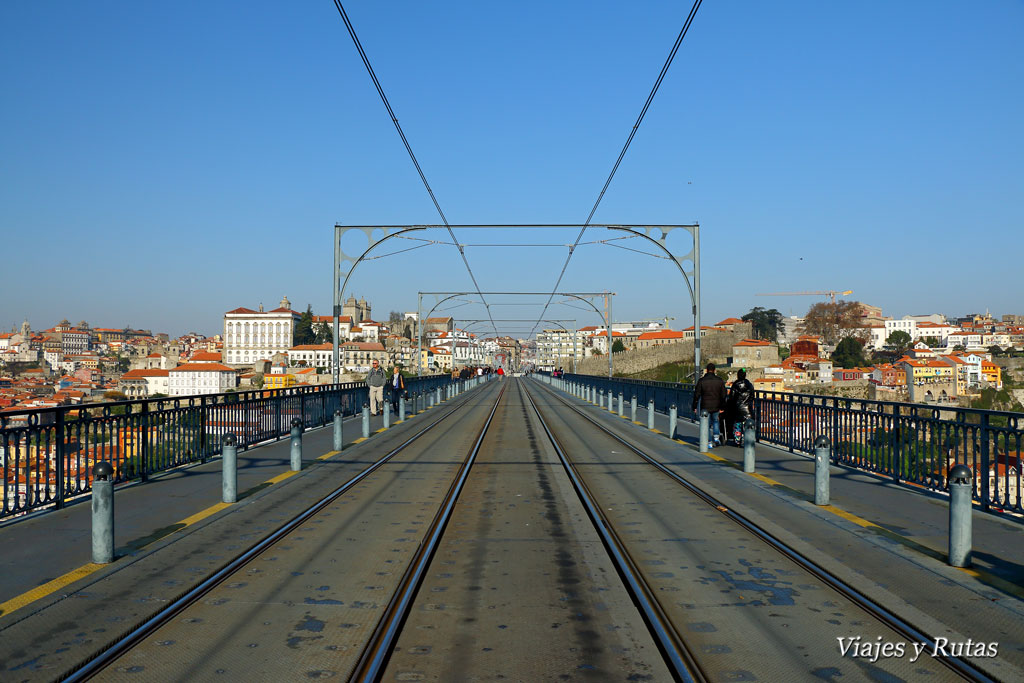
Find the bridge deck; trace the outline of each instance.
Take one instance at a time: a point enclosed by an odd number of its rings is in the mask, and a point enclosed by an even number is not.
[[[813,482],[809,460],[770,448],[758,448],[758,478],[736,470],[740,449],[718,448],[709,457],[685,442],[696,435],[692,425],[681,423],[681,444],[534,383],[510,380],[487,385],[331,456],[330,429],[307,432],[304,441],[305,471],[287,477],[287,440],[240,453],[239,490],[249,493],[234,506],[219,506],[219,463],[210,463],[117,491],[118,560],[107,567],[89,566],[89,508],[81,504],[0,528],[5,550],[0,563],[0,679],[48,680],[57,677],[278,526],[362,470],[447,410],[461,405],[460,419],[445,422],[322,512],[302,532],[278,544],[100,675],[103,680],[142,676],[184,681],[224,673],[282,677],[348,675],[461,461],[503,385],[505,395],[393,651],[384,680],[452,680],[455,675],[535,680],[551,677],[667,680],[665,663],[528,406],[524,391],[528,386],[544,416],[631,548],[673,620],[698,650],[713,679],[891,675],[903,678],[935,668],[933,661],[878,661],[840,656],[837,637],[890,637],[781,563],[781,557],[745,541],[714,511],[686,499],[677,485],[623,451],[559,402],[566,399],[854,587],[930,634],[958,641],[998,642],[998,656],[974,661],[1000,680],[1024,679],[1024,550],[1020,526],[979,512],[974,516],[976,572],[945,565],[945,502],[838,467],[832,479],[833,508],[817,508],[808,502]],[[358,422],[346,421],[347,441],[358,433]]]

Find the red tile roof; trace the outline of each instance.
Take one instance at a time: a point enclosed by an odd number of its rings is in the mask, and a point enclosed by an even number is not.
[[[201,362],[203,363],[186,363],[170,370],[170,372],[235,372],[235,369],[216,363]]]

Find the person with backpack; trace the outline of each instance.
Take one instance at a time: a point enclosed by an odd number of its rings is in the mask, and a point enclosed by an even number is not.
[[[720,444],[720,435],[719,412],[726,406],[727,394],[724,381],[715,374],[715,363],[707,363],[706,372],[696,384],[691,408],[696,412],[703,410],[709,412],[709,449]]]
[[[753,405],[755,390],[754,386],[746,377],[746,369],[739,369],[737,379],[733,383],[728,396],[729,409],[727,413],[727,436],[736,445],[743,445],[743,425],[746,420],[753,418]]]

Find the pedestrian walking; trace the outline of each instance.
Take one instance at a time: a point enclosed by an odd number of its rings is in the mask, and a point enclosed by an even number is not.
[[[374,359],[372,362],[372,366],[366,378],[366,383],[369,388],[369,399],[371,415],[376,415],[382,411],[383,403],[383,388],[387,381],[384,371],[380,368],[378,360]]]
[[[699,411],[703,410],[709,412],[709,429],[713,432],[711,440],[708,445],[709,449],[714,446],[720,445],[720,435],[719,412],[725,407],[727,394],[724,381],[715,374],[715,366],[712,362],[707,364],[705,375],[700,378],[696,385],[692,405],[692,409],[700,415]]]
[[[499,366],[496,372],[499,377],[499,379],[503,379],[505,373],[504,372],[503,368]]]
[[[399,402],[400,398],[406,389],[404,378],[401,373],[399,365],[394,365],[393,374],[389,381],[388,385],[391,393],[392,414],[397,416],[399,413]]]
[[[746,369],[740,369],[729,393],[728,402],[729,408],[727,412],[727,438],[737,445],[742,445],[743,435],[742,437],[743,422],[753,417],[753,403],[755,392],[754,386],[746,377]]]

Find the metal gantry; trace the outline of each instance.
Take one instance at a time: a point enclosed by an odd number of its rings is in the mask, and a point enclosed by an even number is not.
[[[569,297],[583,302],[590,306],[595,312],[605,320],[608,339],[609,378],[613,377],[613,363],[611,349],[613,343],[611,329],[611,298],[616,292],[556,292],[555,295]],[[417,323],[418,333],[418,373],[422,373],[422,341],[423,331],[422,322],[424,318],[428,318],[443,302],[462,296],[471,296],[478,293],[469,291],[451,292],[426,292],[420,291],[418,295]],[[479,292],[487,296],[496,295],[550,296],[550,292],[495,291]],[[424,295],[431,295],[439,297],[437,301],[426,315],[422,315],[422,299]],[[588,299],[602,296],[605,300],[605,314],[601,315],[601,310]]]
[[[699,223],[665,225],[621,224],[561,224],[399,225],[335,225],[335,267],[333,288],[334,306],[333,378],[338,381],[340,369],[339,346],[340,319],[344,290],[355,267],[383,242],[410,232],[441,228],[452,234],[452,228],[479,229],[538,229],[571,228],[604,229],[626,233],[628,237],[596,241],[599,243],[619,247],[657,258],[664,258],[673,262],[684,279],[690,299],[694,323],[694,346],[695,380],[698,375],[701,358],[700,289],[700,254]],[[354,230],[364,232],[370,244],[360,256],[345,254],[341,245],[343,234]],[[667,243],[668,234],[680,229],[689,232],[692,238],[692,247],[688,253],[675,254]],[[610,292],[589,294],[589,296],[605,296],[605,312],[609,349],[609,378],[612,374],[612,317]],[[656,254],[611,243],[619,239],[641,238],[653,244],[665,255]],[[502,294],[497,292],[476,291],[433,293],[460,296]],[[559,292],[541,292],[532,294],[551,297],[567,295]],[[453,245],[445,241],[423,240],[425,246],[432,244]],[[417,324],[420,334],[419,350],[422,356],[422,322],[418,319]],[[453,243],[462,251],[467,244]],[[575,245],[543,245],[548,246],[564,246],[573,250]],[[422,295],[426,292],[421,292],[418,310],[422,309]],[[523,292],[506,292],[503,294],[530,294]],[[600,316],[601,311],[594,307]]]

